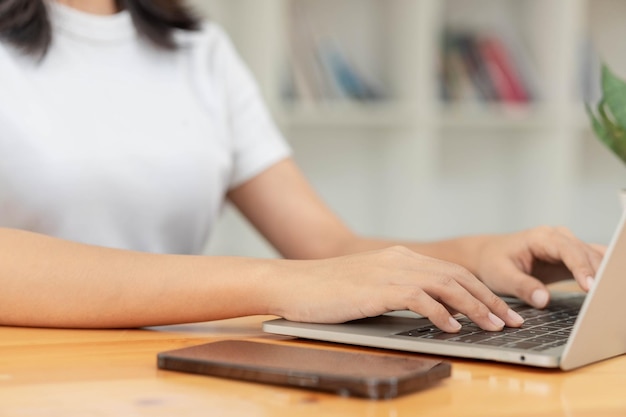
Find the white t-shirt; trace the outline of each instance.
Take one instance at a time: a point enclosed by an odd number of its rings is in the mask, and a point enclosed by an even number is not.
[[[55,3],[49,3],[53,27],[53,44],[41,63],[0,42],[0,226],[30,230],[67,239],[105,246],[155,252],[192,254],[201,252],[223,205],[225,193],[289,155],[290,149],[271,120],[252,79],[225,34],[215,24],[207,23],[200,32],[181,32],[176,34],[181,46],[177,51],[162,51],[140,39],[127,12],[111,16],[89,15]]]

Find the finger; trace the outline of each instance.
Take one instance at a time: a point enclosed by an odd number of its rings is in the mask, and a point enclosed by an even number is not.
[[[589,291],[591,287],[601,260],[597,258],[597,253],[589,247],[589,249],[581,246],[569,246],[561,248],[563,255],[563,261],[565,265],[571,272],[577,282],[582,289]]]
[[[411,291],[407,293],[406,288],[398,287],[394,287],[402,292],[402,298],[406,300],[401,308],[392,308],[392,310],[398,310],[407,309],[426,317],[437,327],[446,332],[455,333],[461,329],[461,325],[450,313],[444,305],[434,299],[421,288],[416,287]]]
[[[606,247],[599,245],[589,244],[588,255],[589,259],[596,272],[599,268],[605,255],[606,251]]]
[[[479,281],[476,284],[473,280],[467,283],[459,279],[459,283],[475,298],[481,302],[492,312],[498,317],[504,321],[507,326],[512,327],[519,327],[524,323],[524,319],[518,313],[511,309],[509,305],[497,295],[490,290],[485,284]]]
[[[461,312],[483,329],[494,331],[499,331],[505,326],[505,319],[513,324],[515,318],[508,314],[508,308],[505,303],[493,294],[485,285],[466,269],[458,265],[440,260],[430,259],[427,263],[420,268],[420,275],[428,277],[418,286],[413,283],[415,277],[411,274],[401,287],[411,288],[412,297],[407,300],[409,309],[420,314],[428,316],[438,326],[447,327],[452,317],[449,310]],[[488,299],[491,305],[496,306],[496,315],[483,303],[475,298],[465,287],[473,287],[481,288],[475,292],[481,294],[484,299]],[[464,286],[460,285],[458,280],[464,280]],[[426,306],[421,306],[418,302],[425,302]],[[424,308],[428,308],[430,312],[424,312]],[[521,322],[514,322],[519,326]],[[417,255],[411,252],[413,256]],[[497,314],[501,314],[501,318]]]
[[[590,244],[591,247],[602,256],[604,256],[605,255],[608,248],[606,245],[604,245],[592,243],[593,244]]]
[[[536,238],[532,242],[531,250],[538,259],[555,262],[560,261],[570,270],[575,279],[582,288],[587,288],[590,281],[594,277],[596,270],[593,263],[587,255],[592,252],[591,247],[575,238],[572,234],[561,229],[553,229],[546,231],[546,229],[539,229],[540,233],[535,235]]]
[[[487,316],[490,322],[496,326],[496,330],[500,329],[505,325],[511,327],[519,327],[524,323],[524,319],[509,307],[507,303],[494,293],[483,283],[471,275],[472,279],[468,280],[466,276],[457,278],[457,281],[472,297],[463,297],[462,302],[463,306],[454,305],[454,307],[480,326],[485,329],[490,330],[484,322],[484,311],[482,306],[485,306],[489,312]]]
[[[506,323],[504,320],[512,320],[508,315],[508,308],[505,303],[501,300],[477,279],[467,271],[457,268],[459,275],[454,277],[454,273],[439,276],[433,279],[424,286],[424,290],[432,297],[449,307],[465,315],[471,320],[483,329],[491,331],[498,331],[502,329]],[[473,295],[472,292],[476,293],[483,299],[487,300],[494,310],[489,307],[478,298]],[[460,280],[464,281],[464,285],[460,285]],[[472,291],[468,291],[467,287],[472,288]]]
[[[550,294],[546,286],[539,280],[515,268],[512,268],[502,272],[508,277],[508,284],[506,292],[506,295],[511,295],[520,299],[526,303],[536,308],[541,309],[546,307],[550,300]]]
[[[608,246],[599,244],[591,243],[585,244],[583,243],[585,249],[589,256],[589,259],[593,266],[596,271],[598,269],[602,259],[606,252]],[[557,230],[576,242],[581,243],[579,239],[567,228],[559,227]]]
[[[589,291],[593,285],[597,272],[599,269],[601,264],[607,248],[603,245],[591,244],[589,249],[587,253],[588,259],[595,271],[594,276],[590,277],[585,280],[585,287],[583,287],[584,290]]]

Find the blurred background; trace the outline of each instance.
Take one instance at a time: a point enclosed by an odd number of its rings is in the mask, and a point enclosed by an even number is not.
[[[295,159],[326,202],[356,231],[371,236],[423,240],[438,239],[467,234],[508,232],[543,224],[567,226],[583,239],[607,244],[622,212],[617,193],[626,186],[626,166],[593,136],[583,103],[595,104],[599,97],[600,62],[606,62],[620,77],[626,77],[626,1],[617,0],[189,0],[193,8],[224,27],[255,76],[276,122],[293,148]],[[274,250],[229,206],[207,248],[208,253],[253,256],[276,256]]]

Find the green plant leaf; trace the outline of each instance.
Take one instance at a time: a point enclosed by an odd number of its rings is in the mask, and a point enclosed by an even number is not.
[[[585,107],[590,118],[595,135],[626,165],[626,81],[619,78],[612,72],[606,64],[602,64],[602,90],[603,96],[597,106],[597,114],[595,114],[592,108],[586,103]]]
[[[600,121],[594,118],[599,126],[597,130],[594,121],[594,130],[599,138],[626,164],[626,130],[622,127],[618,125],[611,119],[607,113],[608,104],[603,98],[598,105],[598,110],[600,117]]]
[[[618,77],[611,71],[607,65],[602,65],[602,81],[603,101],[605,101],[611,114],[618,126],[625,130],[626,126],[626,82]]]
[[[608,130],[603,124],[596,116],[593,112],[591,108],[588,104],[585,104],[585,109],[592,123],[592,127],[595,134],[602,142],[610,148],[612,147],[612,140],[609,134]],[[600,104],[597,106],[599,107],[602,105]]]

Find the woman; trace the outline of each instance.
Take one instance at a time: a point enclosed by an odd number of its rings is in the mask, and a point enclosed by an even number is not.
[[[461,312],[488,331],[521,325],[524,320],[491,291],[517,296],[540,309],[550,301],[544,284],[573,275],[583,289],[588,290],[602,258],[602,249],[582,243],[566,229],[543,227],[508,235],[475,236],[429,243],[383,241],[356,236],[323,204],[290,158],[290,151],[269,117],[252,80],[224,34],[214,24],[200,24],[175,0],[2,0],[0,8],[0,227],[0,325],[94,327],[129,327],[209,320],[256,314],[273,314],[297,321],[339,322],[407,308],[426,316],[439,328],[453,333],[461,328],[452,313]],[[287,259],[261,259],[199,256],[225,198],[229,199]]]

